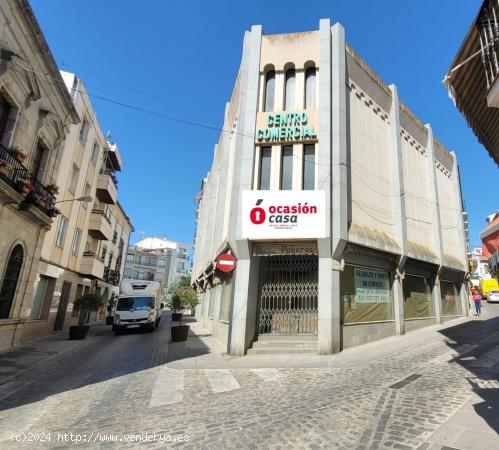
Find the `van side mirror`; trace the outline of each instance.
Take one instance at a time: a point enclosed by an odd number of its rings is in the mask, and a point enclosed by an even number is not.
[[[161,302],[160,307],[162,309],[164,309],[165,305],[165,303],[163,302]]]

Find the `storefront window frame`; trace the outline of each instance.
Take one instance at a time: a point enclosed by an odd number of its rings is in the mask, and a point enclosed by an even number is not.
[[[391,319],[387,319],[371,321],[351,322],[345,323],[342,317],[341,304],[342,303],[341,296],[341,274],[340,277],[340,326],[348,326],[363,325],[381,323],[395,323],[395,305],[393,289],[394,279],[394,274],[393,270],[384,269],[376,267],[365,265],[349,264],[345,264],[343,271],[348,267],[365,269],[370,270],[374,270],[380,272],[385,272],[389,274],[390,286],[390,294],[392,318]]]
[[[440,304],[442,313],[442,318],[461,317],[464,315],[460,292],[459,284],[458,282],[446,279],[440,279],[439,287],[440,299]],[[460,313],[456,314],[444,314],[444,308],[442,294],[442,283],[449,283],[453,285],[455,287],[456,291],[457,302],[458,302],[460,310]]]
[[[402,288],[402,293],[404,304],[404,320],[408,320],[410,321],[415,320],[436,319],[436,312],[437,310],[433,294],[433,290],[434,280],[428,277],[411,273],[406,273],[402,282],[403,283]],[[430,289],[430,302],[433,308],[432,315],[423,317],[407,317],[406,312],[404,284],[407,276],[422,278],[425,279],[429,283]]]

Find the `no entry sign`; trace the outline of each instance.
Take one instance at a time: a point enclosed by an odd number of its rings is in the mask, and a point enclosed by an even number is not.
[[[237,261],[235,257],[233,255],[229,254],[222,254],[217,258],[216,263],[216,267],[223,272],[224,272],[228,273],[233,271],[236,267]]]

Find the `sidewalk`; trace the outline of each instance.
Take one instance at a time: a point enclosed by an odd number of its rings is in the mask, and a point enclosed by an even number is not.
[[[474,320],[483,320],[483,317],[470,316],[452,320],[440,325],[435,325],[411,332],[402,336],[395,336],[345,350],[334,355],[294,354],[292,356],[284,354],[274,355],[247,355],[243,357],[234,357],[227,355],[225,347],[216,339],[193,318],[186,318],[185,323],[191,326],[188,341],[180,343],[170,343],[168,350],[168,367],[182,369],[221,369],[244,368],[338,368],[353,367],[365,364],[388,355],[405,349],[409,351],[416,346],[427,344],[450,344],[454,343],[438,331]]]

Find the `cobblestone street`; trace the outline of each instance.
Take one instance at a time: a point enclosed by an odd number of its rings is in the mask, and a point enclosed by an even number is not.
[[[105,325],[94,326],[86,341],[68,341],[56,335],[32,345],[1,354],[0,419],[0,447],[98,448],[112,446],[107,440],[116,441],[124,448],[179,446],[186,448],[324,448],[364,449],[390,448],[403,449],[454,448],[490,449],[499,447],[499,395],[499,305],[486,305],[484,317],[458,320],[446,325],[371,344],[330,357],[310,356],[275,357],[255,356],[228,359],[205,345],[206,337],[191,337],[187,344],[168,344],[168,329],[165,323],[154,333],[136,333],[115,337]],[[471,401],[474,414],[455,424],[448,421],[457,420]],[[459,439],[462,445],[451,445],[450,439]]]

